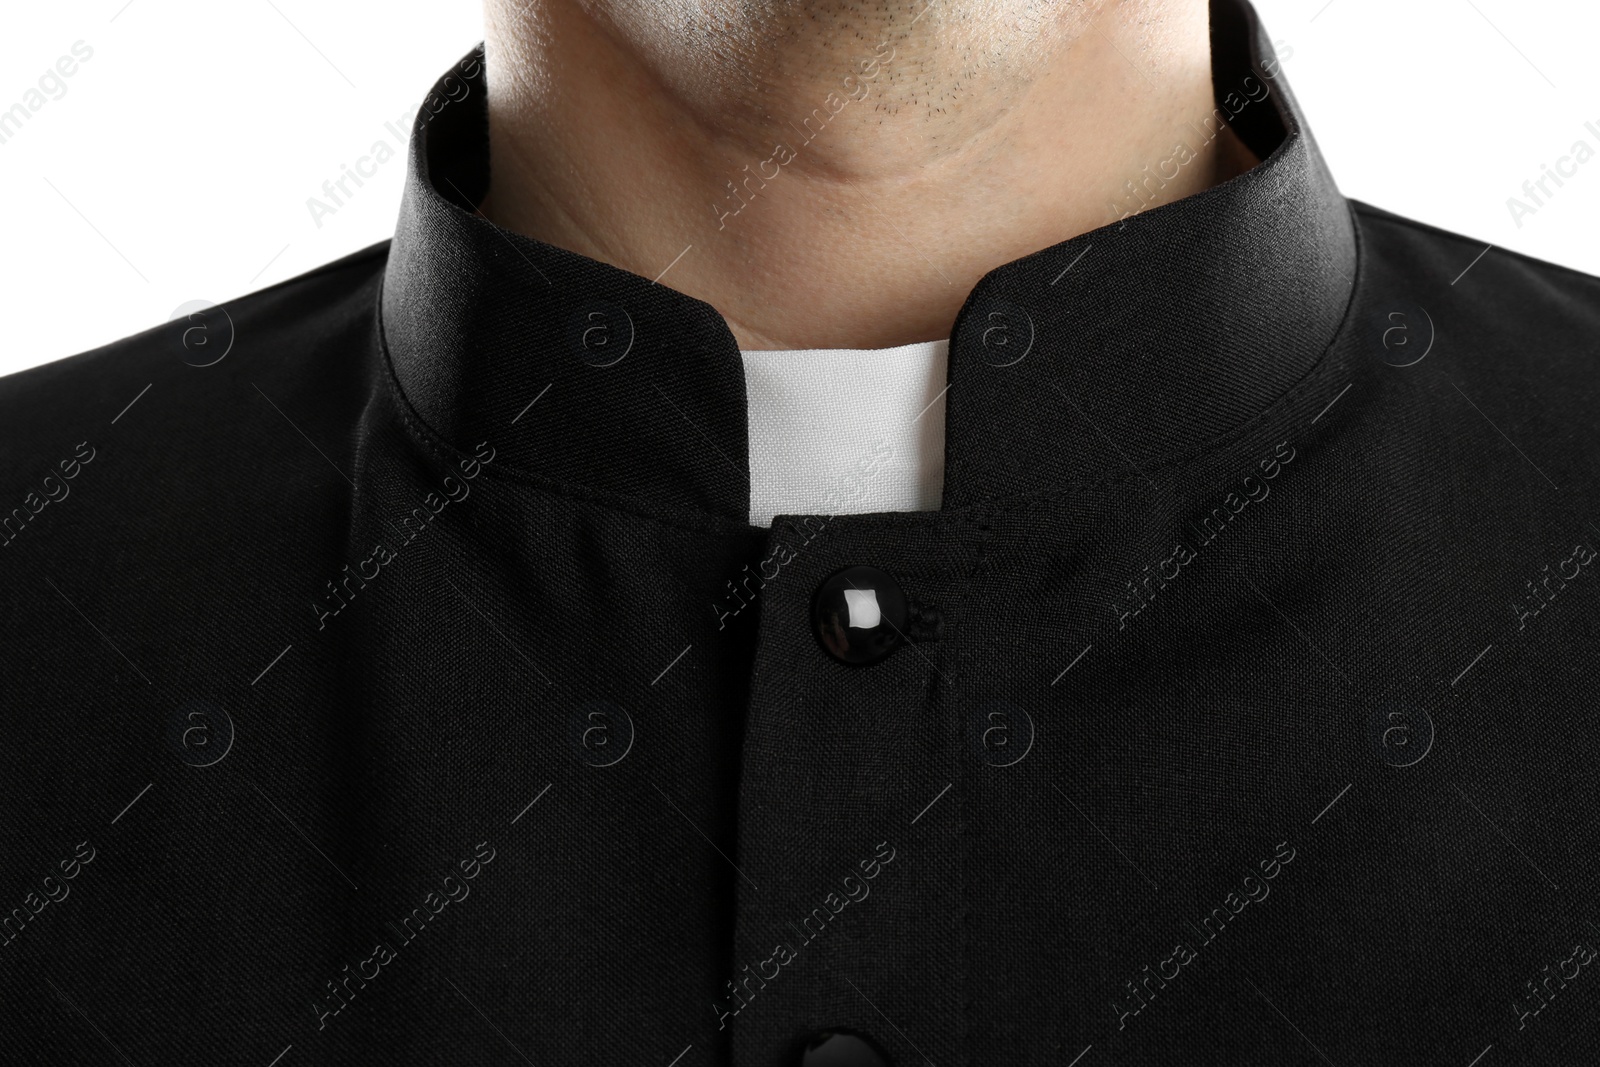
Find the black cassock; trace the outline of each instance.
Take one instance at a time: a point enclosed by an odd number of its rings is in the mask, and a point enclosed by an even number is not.
[[[422,108],[394,241],[189,318],[0,382],[5,743],[0,749],[0,1061],[21,1064],[714,1064],[1430,1064],[1594,1061],[1597,781],[1600,287],[1594,279],[1351,203],[1337,191],[1252,12],[1224,0],[1212,12],[1218,113],[1173,137],[1193,147],[1227,121],[1264,162],[1200,195],[1138,211],[1186,161],[1176,149],[1108,196],[1106,226],[992,270],[951,327],[944,506],[929,513],[847,514],[887,457],[873,448],[839,488],[838,511],[749,527],[744,384],[736,341],[713,308],[652,280],[498,229],[470,209],[488,182],[482,55],[467,57]]]

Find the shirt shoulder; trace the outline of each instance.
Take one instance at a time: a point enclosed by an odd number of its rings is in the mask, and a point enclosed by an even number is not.
[[[0,377],[0,461],[23,461],[45,442],[66,436],[90,437],[134,421],[140,406],[165,407],[164,433],[170,437],[213,423],[218,430],[230,422],[230,413],[215,404],[222,383],[237,385],[241,378],[288,383],[318,391],[339,386],[365,349],[376,320],[377,296],[388,252],[387,240],[318,267],[299,276],[76,355]]]
[[[1483,239],[1454,232],[1351,199],[1362,243],[1364,260],[1384,270],[1409,272],[1420,286],[1442,281],[1457,299],[1451,310],[1465,315],[1479,313],[1503,319],[1517,301],[1530,299],[1549,303],[1537,309],[1600,321],[1600,277],[1501,247]]]
[[[0,378],[0,548],[13,561],[13,592],[36,570],[72,574],[86,587],[135,591],[161,582],[174,589],[233,580],[206,573],[207,546],[235,544],[266,534],[294,560],[334,534],[348,506],[362,415],[382,381],[384,369],[377,340],[378,305],[387,249],[380,244],[267,288],[89,351]]]
[[[1361,247],[1362,278],[1352,312],[1363,320],[1350,324],[1364,333],[1361,341],[1395,367],[1422,369],[1417,342],[1425,339],[1429,369],[1469,394],[1473,386],[1515,403],[1538,396],[1540,405],[1563,416],[1579,417],[1600,393],[1600,365],[1596,339],[1600,337],[1600,277],[1502,248],[1483,239],[1454,233],[1352,200]],[[1398,353],[1383,341],[1402,338],[1392,327],[1404,325],[1411,352]]]

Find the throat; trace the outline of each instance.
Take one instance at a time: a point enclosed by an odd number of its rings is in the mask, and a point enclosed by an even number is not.
[[[488,0],[487,58],[492,178],[483,213],[508,228],[659,281],[716,307],[743,349],[883,348],[945,338],[968,293],[993,268],[1123,217],[1200,191],[1255,162],[1225,127],[1206,139],[1195,133],[1214,113],[1207,4],[1131,0],[1068,5],[1020,0],[860,4],[834,0],[780,5],[728,0],[683,4]],[[1156,185],[1142,179],[1153,167],[1171,174]]]

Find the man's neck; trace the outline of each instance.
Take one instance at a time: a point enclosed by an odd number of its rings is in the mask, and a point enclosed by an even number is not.
[[[947,337],[963,301],[981,276],[997,266],[1116,220],[1120,211],[1154,206],[1203,190],[1254,162],[1229,131],[1215,132],[1207,4],[1127,0],[1070,4],[1029,0],[919,0],[860,4],[859,0],[787,0],[776,13],[745,0],[699,0],[695,5],[592,0],[485,0],[492,178],[483,213],[505,227],[666,283],[717,308],[742,348],[876,348]]]

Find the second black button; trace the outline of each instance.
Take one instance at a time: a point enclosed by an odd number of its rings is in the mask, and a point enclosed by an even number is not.
[[[820,1031],[809,1038],[801,1053],[798,1067],[889,1067],[890,1060],[879,1046],[864,1035],[848,1031]]]

